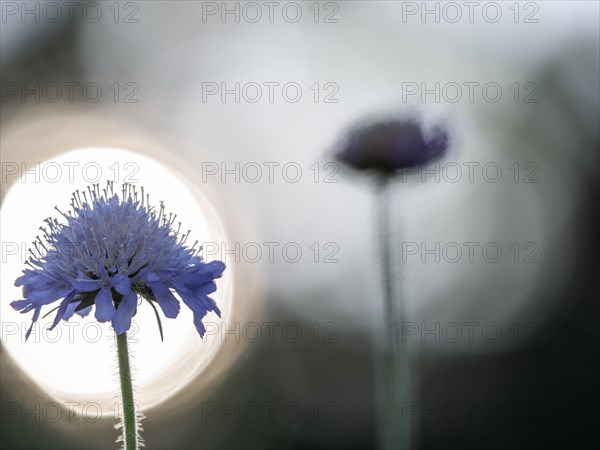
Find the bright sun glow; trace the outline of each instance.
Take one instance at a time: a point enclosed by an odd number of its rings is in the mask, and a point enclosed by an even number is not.
[[[102,411],[108,414],[117,397],[117,366],[114,333],[109,323],[98,324],[91,313],[85,320],[76,315],[68,322],[62,322],[52,331],[48,331],[54,312],[41,320],[26,343],[24,337],[33,313],[21,315],[10,307],[10,302],[22,298],[21,289],[14,286],[14,281],[22,272],[29,248],[45,218],[58,215],[53,206],[68,210],[71,193],[93,183],[105,184],[106,180],[134,183],[145,188],[154,206],[163,200],[167,211],[177,214],[183,230],[192,229],[188,242],[225,242],[225,235],[215,212],[204,196],[177,174],[155,160],[126,150],[107,148],[87,148],[64,153],[35,167],[30,165],[24,181],[18,177],[7,194],[1,207],[2,241],[1,300],[0,304],[1,336],[4,349],[25,374],[58,401],[79,403],[95,401],[102,406]],[[221,344],[218,332],[201,340],[193,325],[191,311],[183,305],[177,319],[162,318],[165,340],[161,342],[157,322],[151,306],[144,302],[138,309],[129,334],[132,341],[130,348],[135,366],[134,381],[138,388],[136,401],[142,409],[157,405],[185,387],[212,361]],[[210,312],[204,320],[224,327],[231,310],[232,286],[232,268],[228,267],[224,277],[217,282],[218,290],[213,296],[222,311],[222,320]],[[50,305],[42,309],[42,316],[56,306]]]

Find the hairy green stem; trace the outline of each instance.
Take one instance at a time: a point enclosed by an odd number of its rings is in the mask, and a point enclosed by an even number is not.
[[[406,340],[403,334],[402,322],[404,318],[404,303],[401,291],[397,286],[394,275],[393,240],[391,234],[391,210],[392,204],[390,179],[385,177],[380,179],[377,187],[380,249],[382,260],[382,278],[384,302],[383,313],[383,351],[381,365],[381,378],[382,409],[380,445],[384,449],[390,449],[409,450],[411,443],[411,423],[406,412],[411,400],[409,361]]]
[[[125,450],[137,450],[137,429],[136,414],[132,386],[130,366],[126,332],[117,336],[117,342],[120,382],[122,397],[122,409],[123,431],[124,446]]]

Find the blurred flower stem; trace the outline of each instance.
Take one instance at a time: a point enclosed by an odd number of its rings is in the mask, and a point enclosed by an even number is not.
[[[411,402],[412,385],[407,342],[403,327],[405,320],[404,301],[398,281],[401,281],[401,273],[394,268],[395,243],[402,240],[398,236],[392,237],[392,225],[393,200],[392,196],[393,180],[402,170],[419,167],[443,156],[447,152],[449,142],[447,128],[439,126],[426,130],[417,118],[393,119],[374,121],[355,128],[348,133],[336,155],[338,161],[359,172],[371,172],[377,174],[376,185],[378,230],[382,263],[383,309],[383,330],[377,368],[378,372],[379,414],[379,446],[384,449],[405,450],[410,449],[415,422],[410,420],[408,412],[414,413],[414,406]]]
[[[409,450],[411,441],[411,428],[409,419],[403,412],[403,405],[410,404],[410,384],[409,361],[406,341],[403,337],[402,330],[402,322],[404,318],[404,303],[402,293],[397,284],[394,267],[393,250],[395,241],[392,237],[391,229],[392,215],[392,186],[391,177],[382,174],[377,181],[378,221],[380,248],[382,261],[383,309],[383,345],[382,360],[380,366],[381,373],[379,378],[381,385],[379,389],[382,396],[379,444],[382,449],[390,449]]]
[[[123,441],[125,450],[137,450],[137,431],[136,414],[132,386],[127,339],[127,333],[123,333],[117,336],[117,344],[119,368],[120,381],[122,397],[122,401]]]

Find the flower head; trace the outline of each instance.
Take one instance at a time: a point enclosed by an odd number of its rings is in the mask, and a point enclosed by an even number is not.
[[[111,321],[117,335],[127,332],[137,308],[139,295],[153,305],[158,304],[167,318],[176,318],[180,310],[180,303],[174,292],[193,312],[194,325],[201,336],[206,332],[202,319],[210,310],[221,316],[215,301],[207,296],[216,290],[214,279],[220,277],[226,266],[220,261],[205,263],[199,255],[200,248],[185,246],[190,232],[180,233],[181,224],[173,229],[176,215],[166,214],[162,201],[158,211],[149,206],[149,197],[142,187],[140,194],[133,185],[123,184],[120,196],[115,193],[113,182],[108,182],[106,189],[100,189],[98,185],[88,186],[87,191],[77,191],[72,195],[71,204],[72,212],[63,213],[57,208],[65,220],[63,224],[55,218],[46,218],[42,237],[37,237],[28,264],[31,269],[25,269],[14,285],[22,287],[24,299],[12,302],[11,307],[24,313],[34,311],[32,324],[27,333],[28,338],[34,322],[38,320],[42,307],[60,300],[52,328],[61,320],[68,320],[75,313],[85,317],[95,304],[95,318],[101,322]]]
[[[447,149],[448,143],[448,137],[447,132],[439,128],[434,129],[430,136],[426,136],[420,123],[413,119],[400,120],[379,121],[356,129],[350,132],[336,156],[339,161],[357,170],[373,170],[386,174],[390,174],[398,170],[423,165],[443,155]]]

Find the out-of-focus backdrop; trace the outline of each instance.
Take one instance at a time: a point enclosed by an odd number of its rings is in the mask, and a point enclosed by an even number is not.
[[[92,337],[73,326],[74,335],[46,335],[42,326],[34,339],[24,343],[23,334],[30,317],[17,315],[7,306],[20,292],[12,285],[41,220],[67,201],[70,190],[107,179],[143,183],[155,200],[165,200],[204,245],[206,259],[225,259],[230,271],[220,286],[223,321],[214,318],[205,341],[195,336],[190,318],[174,321],[161,344],[152,315],[138,315],[139,339],[132,349],[148,449],[315,448],[371,448],[377,441],[375,364],[381,327],[381,296],[372,179],[347,172],[331,161],[337,144],[350,127],[366,118],[414,114],[427,124],[446,123],[452,131],[451,153],[437,164],[397,177],[394,188],[394,253],[398,278],[407,302],[406,326],[415,378],[415,399],[406,412],[415,429],[415,449],[513,449],[590,448],[598,417],[598,285],[599,3],[590,1],[484,2],[325,1],[321,2],[87,1],[1,1],[0,43],[1,83],[0,142],[2,156],[1,447],[8,449],[104,449],[114,441],[114,411],[117,389],[109,336]]]

